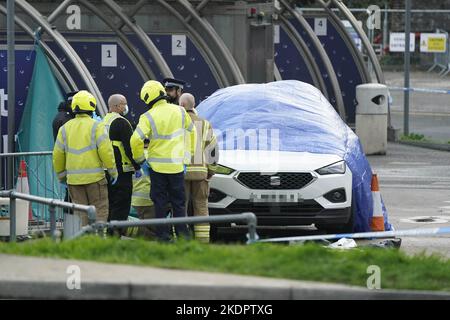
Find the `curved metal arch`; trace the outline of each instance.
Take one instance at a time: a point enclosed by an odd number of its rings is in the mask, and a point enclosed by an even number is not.
[[[344,16],[349,20],[353,27],[360,37],[364,47],[366,50],[373,66],[378,82],[384,84],[385,82],[384,76],[380,65],[373,48],[363,29],[361,28],[356,19],[350,11],[341,0],[329,0],[332,1]]]
[[[213,66],[212,71],[216,80],[218,81],[219,87],[226,87],[230,85],[224,71],[223,72],[222,66],[207,44],[194,28],[193,28],[187,23],[185,21],[181,14],[169,4],[163,0],[156,0],[158,3],[172,14],[184,25],[188,32],[192,37],[193,42],[195,42],[197,48],[204,54],[202,54],[207,61],[209,65]]]
[[[46,43],[41,40],[37,40],[40,45],[43,49],[46,55],[49,59],[54,69],[56,70],[58,79],[66,91],[70,91],[79,90],[75,82],[65,67],[61,62],[53,51],[48,47]],[[35,39],[35,34],[31,28],[19,17],[16,14],[15,19],[15,23],[23,30],[32,38]],[[0,11],[3,15],[7,15],[7,11],[4,6],[0,5]]]
[[[304,17],[299,14],[296,10],[292,8],[290,4],[285,0],[279,0],[283,6],[299,23],[306,32],[318,52],[326,70],[330,78],[331,85],[333,90],[336,101],[337,110],[343,120],[346,121],[346,112],[339,83],[331,62],[328,56],[314,32]]]
[[[121,47],[125,52],[128,57],[136,68],[140,74],[142,79],[145,81],[149,78],[156,79],[156,76],[150,68],[141,54],[135,50],[133,50],[134,48],[124,33],[121,31],[112,23],[101,14],[100,9],[93,5],[87,0],[79,0],[77,1],[93,13],[107,25],[117,35],[119,43]]]
[[[319,68],[311,52],[306,44],[298,32],[292,24],[287,18],[282,15],[279,15],[280,22],[282,23],[285,30],[293,42],[302,57],[306,59],[305,63],[311,76],[313,80],[314,85],[320,90],[328,100],[328,94],[326,86],[324,82]]]
[[[195,20],[200,26],[205,33],[210,37],[213,42],[219,49],[216,53],[221,53],[228,68],[227,68],[231,73],[232,77],[234,78],[232,84],[242,84],[246,82],[238,65],[228,48],[220,37],[216,32],[209,22],[204,18],[200,17],[196,10],[192,6],[187,0],[176,0]]]
[[[324,9],[330,18],[330,21],[334,26],[337,31],[341,36],[354,59],[355,63],[357,67],[362,80],[365,83],[372,82],[370,81],[371,77],[366,67],[363,56],[361,52],[357,47],[350,35],[346,30],[341,20],[329,7],[323,0],[318,0],[319,3]]]
[[[158,49],[150,38],[140,26],[136,22],[131,20],[122,10],[122,9],[115,1],[111,0],[103,0],[110,10],[114,12],[137,36],[152,57],[161,72],[164,77],[173,77],[173,74],[170,68]],[[121,24],[118,30],[120,30],[123,25]]]
[[[97,97],[99,111],[102,115],[107,113],[107,107],[98,87],[84,63],[73,48],[61,34],[50,25],[36,9],[24,0],[16,0],[16,2],[25,13],[30,17],[52,37],[65,54],[70,60],[78,72],[82,77],[89,90]]]
[[[275,81],[279,81],[283,80],[280,72],[278,67],[276,63],[274,63],[274,77]]]

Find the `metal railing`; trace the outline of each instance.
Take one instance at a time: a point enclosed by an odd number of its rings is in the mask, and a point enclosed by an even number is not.
[[[39,197],[56,199],[69,201],[66,195],[66,188],[60,185],[53,171],[52,158],[52,151],[43,151],[41,152],[29,152],[7,153],[0,154],[0,190],[9,190],[8,185],[8,180],[12,178],[14,190],[23,193],[29,193]],[[48,229],[50,218],[47,204],[35,203],[31,206],[32,210],[32,218],[29,223],[31,228],[42,229]],[[17,185],[21,163],[25,164],[28,182],[28,191],[23,181]],[[64,215],[63,209],[58,207],[56,212],[58,224],[61,228]],[[12,172],[7,171],[7,161],[12,158]]]
[[[73,236],[74,239],[88,233],[96,233],[100,230],[107,228],[113,229],[133,227],[153,226],[160,225],[194,224],[205,223],[216,224],[214,223],[233,222],[246,222],[248,229],[248,244],[256,242],[258,240],[258,236],[256,232],[257,220],[255,214],[248,212],[245,213],[215,216],[191,217],[152,219],[145,219],[137,221],[112,221],[105,223],[97,223],[83,227],[78,233]]]
[[[441,68],[440,69],[439,74],[441,76],[446,76],[449,72],[450,74],[450,41],[448,33],[445,31],[437,28],[436,33],[442,33],[446,35],[446,51],[442,53],[434,53],[433,64],[428,70],[429,73],[437,67]]]
[[[56,240],[57,236],[56,231],[57,231],[56,220],[56,208],[76,210],[87,213],[89,221],[89,223],[94,224],[96,220],[96,210],[94,206],[90,206],[82,205],[66,202],[60,200],[47,198],[25,194],[9,190],[11,191],[0,191],[0,197],[10,199],[9,209],[10,223],[10,241],[12,242],[16,241],[16,199],[19,199],[48,206],[50,221],[50,232],[52,239]]]

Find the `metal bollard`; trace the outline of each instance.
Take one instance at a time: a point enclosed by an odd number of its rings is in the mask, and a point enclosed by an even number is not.
[[[50,231],[52,240],[55,241],[57,240],[56,233],[56,209],[54,205],[49,205],[49,209],[48,209],[50,217]]]
[[[10,217],[10,242],[16,242],[16,198],[11,194],[9,211]]]

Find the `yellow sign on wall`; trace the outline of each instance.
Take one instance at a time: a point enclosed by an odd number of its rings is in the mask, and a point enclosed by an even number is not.
[[[447,35],[442,33],[421,33],[420,42],[420,52],[441,53],[446,52],[447,48]]]

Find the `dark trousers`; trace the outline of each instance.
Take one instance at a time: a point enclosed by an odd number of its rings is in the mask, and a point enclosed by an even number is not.
[[[160,173],[150,170],[151,187],[150,196],[154,204],[155,210],[155,218],[166,218],[168,211],[168,204],[171,203],[173,217],[186,217],[185,204],[184,173],[183,172],[175,174],[166,174]],[[156,235],[159,240],[166,241],[170,241],[171,229],[169,226],[156,226]],[[189,230],[187,224],[179,224],[175,226],[176,234],[186,238],[190,238]]]
[[[133,172],[119,172],[118,180],[115,185],[111,185],[111,179],[108,179],[109,212],[108,221],[114,221],[112,220],[122,221],[127,220],[130,210],[131,205],[132,189],[132,178]],[[118,231],[121,235],[125,234],[126,229]],[[109,233],[111,234],[111,230]]]

